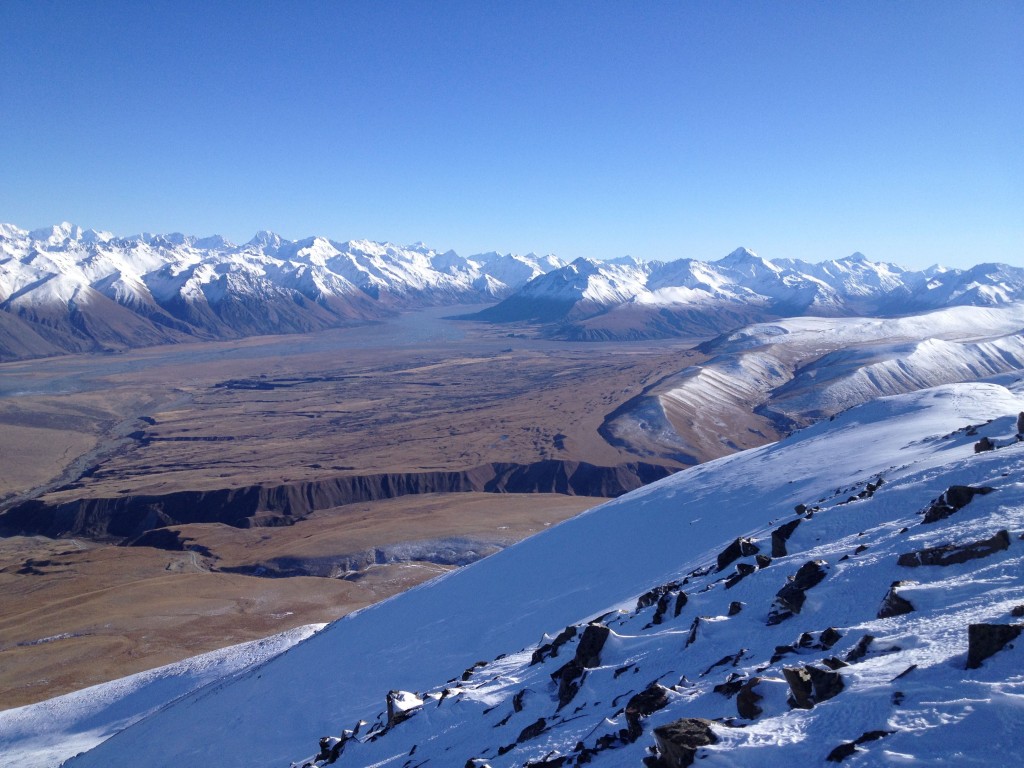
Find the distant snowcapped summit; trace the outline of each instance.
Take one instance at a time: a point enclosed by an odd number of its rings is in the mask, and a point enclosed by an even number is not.
[[[366,240],[338,242],[319,236],[291,242],[270,231],[261,231],[241,247],[218,235],[198,237],[181,233],[145,233],[123,238],[65,223],[29,232],[11,224],[0,224],[0,360],[83,351],[115,349],[188,340],[233,338],[254,334],[302,332],[375,319],[404,310],[436,305],[481,303],[503,298],[545,272],[564,265],[557,257],[490,254],[466,259],[451,251],[440,253],[421,242],[406,247]]]
[[[995,306],[1024,299],[1024,269],[1005,265],[980,265],[969,270],[935,269],[913,272],[894,264],[873,262],[859,252],[843,259],[813,264],[791,259],[766,259],[744,246],[713,262],[684,259],[665,263],[623,259],[602,262],[580,259],[531,282],[499,304],[480,313],[480,319],[502,322],[529,320],[553,323],[552,335],[580,339],[632,339],[690,335],[726,331],[744,323],[805,315],[832,316],[897,315],[959,305]]]

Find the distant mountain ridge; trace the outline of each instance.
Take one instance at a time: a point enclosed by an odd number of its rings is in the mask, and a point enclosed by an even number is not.
[[[714,263],[688,259],[647,262],[630,257],[601,262],[582,258],[568,264],[555,256],[486,253],[463,257],[452,251],[439,252],[421,243],[405,246],[362,240],[340,242],[317,236],[291,242],[268,230],[239,246],[217,235],[201,238],[180,233],[119,236],[66,223],[32,231],[0,223],[0,360],[89,351],[107,351],[165,343],[311,331],[380,319],[397,312],[431,306],[500,302],[471,318],[488,321],[546,323],[549,336],[580,340],[616,340],[716,334],[751,323],[796,316],[897,315],[959,305],[996,306],[1024,298],[1024,268],[988,263],[966,270],[939,268],[912,272],[893,264],[871,262],[861,254],[817,264],[785,259],[768,260],[743,247]]]
[[[260,334],[304,332],[379,319],[406,309],[491,301],[509,294],[536,276],[565,263],[553,256],[487,253],[464,258],[452,251],[438,252],[420,243],[405,247],[362,240],[338,242],[317,236],[291,242],[265,230],[243,245],[236,245],[219,236],[201,238],[180,234],[141,234],[124,238],[66,223],[30,232],[9,224],[0,224],[0,360],[75,352],[112,350],[163,343],[234,338]]]
[[[666,262],[644,262],[629,258],[602,262],[582,258],[536,278],[499,303],[474,317],[494,322],[534,321],[554,324],[550,335],[573,339],[641,339],[724,332],[749,323],[796,316],[894,316],[955,306],[997,306],[1024,299],[1024,269],[1000,264],[982,264],[967,270],[934,267],[916,272],[893,264],[873,262],[858,253],[846,258],[814,264],[792,259],[767,260],[742,247],[714,263],[688,259]]]

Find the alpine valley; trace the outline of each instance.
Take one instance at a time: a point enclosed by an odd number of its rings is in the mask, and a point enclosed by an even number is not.
[[[1024,644],[1024,268],[999,264],[915,270],[854,256],[818,263],[762,258],[743,247],[715,261],[575,260],[493,253],[464,256],[423,246],[259,234],[245,245],[178,234],[122,237],[65,224],[37,231],[0,226],[0,767],[168,768],[649,766],[904,765],[1014,765],[1024,760]]]

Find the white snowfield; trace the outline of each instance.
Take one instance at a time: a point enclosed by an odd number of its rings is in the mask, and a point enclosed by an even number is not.
[[[80,752],[84,752],[140,719],[187,693],[264,662],[323,628],[322,624],[302,626],[261,640],[236,645],[107,683],[94,686],[32,705],[0,711],[0,768],[51,768]]]
[[[653,729],[681,718],[708,718],[716,741],[697,753],[708,766],[826,765],[826,757],[846,743],[852,765],[1017,765],[1024,761],[1024,657],[1020,641],[966,670],[968,624],[1014,624],[1013,609],[1024,604],[1024,444],[1015,439],[1024,398],[1011,387],[991,383],[948,385],[896,397],[882,398],[824,421],[781,442],[710,462],[625,495],[479,562],[341,620],[264,664],[185,696],[68,763],[69,768],[149,765],[284,768],[313,758],[323,737],[357,731],[340,749],[337,766],[519,766],[547,759],[548,765],[575,765],[585,749],[593,766],[639,765],[654,744]],[[1004,542],[983,557],[950,566],[897,564],[899,556],[946,544],[964,545],[985,540]],[[812,692],[811,708],[790,708],[784,669],[811,665],[828,678],[833,690]],[[586,622],[596,619],[611,632],[562,692],[551,675],[580,654]],[[991,487],[947,518],[924,525],[921,513],[950,486]],[[798,519],[783,554],[758,559],[750,549],[716,572],[718,555],[738,537],[750,537],[760,556],[772,555],[771,532]],[[775,596],[803,566],[821,573],[795,609]],[[661,699],[653,710],[634,717],[639,730],[633,741],[624,709],[634,696],[648,689]],[[914,610],[887,618],[877,618],[884,597],[897,580],[899,594]],[[749,682],[762,712],[754,718],[740,716],[735,689]],[[402,713],[408,716],[386,728],[386,700],[425,702]],[[534,652],[573,624],[576,635],[532,665]],[[638,608],[638,597],[663,584],[663,590]],[[976,453],[975,442],[988,437],[995,449]]]
[[[658,388],[662,400],[684,403],[693,409],[730,407],[747,411],[771,398],[772,408],[795,418],[815,419],[880,396],[891,395],[942,384],[973,380],[1024,368],[1024,301],[1001,307],[955,307],[902,318],[825,318],[803,317],[749,326],[705,346],[714,356],[709,362],[685,370]]]
[[[434,291],[442,294],[475,293],[484,284],[501,296],[541,274],[564,263],[552,256],[487,253],[463,259],[452,251],[438,253],[420,243],[405,247],[363,240],[338,243],[319,236],[290,242],[271,232],[260,232],[249,242],[239,247],[218,236],[198,238],[177,233],[166,235],[142,234],[120,239],[109,233],[84,230],[66,222],[51,228],[29,232],[9,224],[0,225],[0,299],[14,306],[41,305],[90,296],[90,288],[122,303],[150,304],[180,296],[215,300],[228,275],[245,275],[253,282],[269,285],[300,287],[335,295],[379,289],[397,296]]]

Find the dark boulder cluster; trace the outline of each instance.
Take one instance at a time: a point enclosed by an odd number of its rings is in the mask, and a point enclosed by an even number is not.
[[[737,538],[724,549],[717,557],[716,570],[718,573],[735,561],[742,557],[748,557],[757,554],[761,549],[749,538]]]
[[[652,605],[657,606],[650,622],[646,627],[661,624],[674,598],[673,617],[678,617],[688,601],[687,595],[681,589],[683,582],[670,582],[670,583],[659,586],[641,595],[637,602],[636,611],[638,612]]]
[[[558,710],[564,708],[576,696],[583,676],[586,669],[594,668],[600,665],[600,653],[611,632],[608,627],[597,623],[592,623],[587,625],[579,641],[574,658],[554,672],[551,677],[558,685]]]
[[[694,763],[697,750],[701,747],[718,743],[719,739],[711,728],[711,722],[705,719],[695,718],[685,718],[653,729],[658,756],[644,759],[644,763],[647,768],[686,768]]]
[[[827,562],[823,560],[806,561],[777,593],[767,621],[768,626],[776,625],[800,612],[806,598],[806,591],[818,584],[825,578],[829,567]]]

